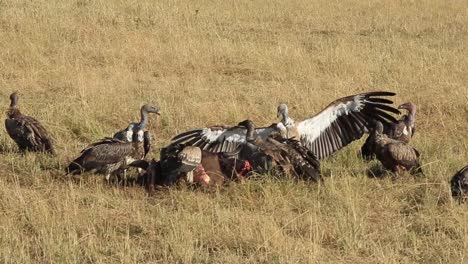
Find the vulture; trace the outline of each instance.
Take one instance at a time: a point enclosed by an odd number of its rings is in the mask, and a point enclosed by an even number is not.
[[[398,109],[404,109],[408,111],[408,114],[403,116],[401,119],[396,122],[392,122],[386,125],[384,125],[384,129],[383,133],[387,135],[388,137],[408,143],[413,136],[416,129],[415,125],[416,115],[416,105],[411,102],[407,102],[398,106]],[[361,148],[361,153],[364,159],[370,160],[374,158],[375,155],[372,151],[373,147],[371,137],[370,135],[366,140],[364,144]]]
[[[13,92],[10,96],[11,103],[7,111],[7,117],[5,121],[5,125],[8,135],[14,140],[18,146],[20,151],[30,151],[47,152],[53,155],[56,154],[50,138],[46,130],[38,120],[30,116],[23,115],[17,107],[18,97],[18,92]]]
[[[141,118],[139,123],[131,122],[128,127],[115,133],[113,136],[113,138],[128,142],[132,142],[134,128],[142,124],[145,126],[148,122],[149,113],[154,113],[160,115],[161,113],[160,108],[149,104],[146,104],[141,107],[140,112]],[[151,136],[148,131],[144,131],[144,141],[145,157],[150,150],[151,144]]]
[[[134,127],[132,134],[132,142],[128,142],[113,138],[106,138],[96,143],[90,145],[81,151],[81,155],[69,164],[69,165],[66,169],[67,174],[74,175],[89,171],[106,175],[106,179],[109,180],[111,175],[120,169],[124,169],[132,165],[133,162],[143,159],[145,154],[144,141],[144,129],[146,125],[144,121]]]
[[[256,131],[254,123],[250,120],[244,120],[237,125],[242,126],[247,129],[246,139],[247,143],[242,146],[239,155],[240,159],[244,159],[249,161],[254,171],[261,173],[269,172],[273,169],[278,168],[280,172],[299,178],[307,180],[319,181],[321,179],[320,168],[320,163],[313,152],[301,145],[300,142],[292,138],[284,138],[281,133],[273,133],[264,140],[260,137],[256,135]]]
[[[161,113],[160,108],[156,106],[149,104],[144,104],[140,109],[140,114],[141,118],[139,123],[135,122],[131,122],[126,128],[119,131],[114,134],[112,138],[128,142],[132,142],[133,134],[134,129],[141,124],[147,125],[150,113],[154,113],[160,115]],[[149,131],[144,131],[143,137],[144,153],[144,159],[151,149],[151,145],[152,137]],[[116,173],[119,177],[123,175],[124,181],[127,177],[127,168],[121,169]],[[138,168],[138,174],[141,175],[141,169],[139,166],[135,166]]]
[[[452,178],[450,184],[451,182],[451,188],[452,196],[457,199],[461,201],[468,199],[468,165],[467,165],[455,174]]]
[[[319,160],[326,158],[355,140],[361,138],[364,133],[368,132],[373,121],[378,121],[387,124],[397,121],[390,113],[400,114],[399,110],[391,106],[392,101],[381,97],[386,96],[394,96],[396,93],[379,91],[358,94],[341,98],[334,101],[319,113],[312,117],[297,123],[288,115],[288,108],[286,104],[279,104],[277,114],[281,121],[266,127],[260,127],[255,129],[256,134],[263,140],[273,133],[278,132],[285,138],[296,138],[302,146],[313,152]],[[205,151],[216,153],[233,152],[242,145],[246,144],[246,136],[247,128],[240,126],[213,126],[184,132],[174,137],[170,144],[182,144],[196,146]]]
[[[382,122],[376,122],[374,131],[373,131],[371,140],[374,147],[372,151],[375,153],[376,157],[386,169],[398,174],[407,171],[413,173],[423,173],[421,169],[419,159],[420,155],[418,151],[407,143],[402,141],[390,138],[383,133],[384,129]]]

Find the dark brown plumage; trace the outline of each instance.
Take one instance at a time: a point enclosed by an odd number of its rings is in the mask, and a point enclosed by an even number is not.
[[[80,174],[88,171],[96,173],[105,174],[108,180],[112,174],[118,170],[127,168],[133,162],[144,158],[143,132],[141,129],[136,133],[134,133],[134,138],[133,142],[127,142],[112,138],[106,138],[100,141],[90,145],[81,151],[81,155],[69,164],[69,165],[66,169],[67,174]]]
[[[189,173],[199,166],[201,162],[202,156],[201,150],[197,147],[188,146],[180,145],[172,145],[161,149],[160,158],[161,174],[157,175],[159,181],[156,185],[172,185],[176,182],[183,177],[187,178],[194,175]]]
[[[5,121],[5,127],[10,137],[15,141],[18,146],[20,151],[33,151],[46,152],[55,155],[55,151],[50,138],[46,130],[39,121],[32,117],[23,115],[17,107],[18,97],[18,93],[16,91],[10,95],[11,104],[7,111],[7,118]]]
[[[134,162],[130,165],[146,170],[145,174],[138,178],[137,182],[145,187],[149,192],[153,192],[157,186],[171,186],[183,178],[188,181],[193,181],[193,172],[201,163],[202,156],[201,151],[198,147],[186,147],[182,145],[173,146],[173,145],[169,148],[163,148],[160,153],[161,158],[160,162],[153,159],[151,162],[142,161]]]
[[[153,160],[149,163],[145,161],[140,161],[134,162],[130,165],[147,170],[145,174],[136,181],[145,186],[150,192],[154,191],[156,186],[170,186],[181,180],[191,183],[199,184],[203,186],[220,185],[227,180],[235,178],[242,180],[246,173],[250,171],[250,164],[246,161],[226,157],[222,154],[217,154],[204,151],[197,147],[180,145],[171,145],[161,150],[161,161]]]
[[[384,128],[383,133],[385,134],[390,138],[398,140],[407,143],[411,140],[416,130],[415,122],[416,120],[416,105],[410,102],[402,104],[397,109],[404,109],[408,111],[408,114],[404,116],[396,122],[392,122],[384,124]],[[375,154],[371,150],[375,147],[372,144],[372,137],[370,134],[361,148],[361,153],[364,159],[370,160],[374,158]]]
[[[271,134],[265,141],[256,135],[254,123],[250,120],[244,120],[238,124],[247,128],[246,138],[248,143],[244,146],[239,155],[239,158],[247,160],[251,163],[253,170],[262,173],[266,172],[277,167],[282,172],[286,174],[291,175],[296,178],[317,181],[321,180],[320,169],[320,163],[314,154],[309,150],[300,144],[300,142],[292,138],[286,139],[282,137],[279,133]]]
[[[154,191],[156,186],[162,186],[163,182],[161,166],[160,162],[153,159],[149,162],[144,160],[136,161],[130,165],[145,170],[144,174],[137,178],[137,184],[145,187],[149,193]]]
[[[455,199],[459,199],[459,201],[463,201],[468,200],[468,165],[467,165],[456,173],[452,178],[450,182],[451,184],[451,189],[452,195]]]
[[[373,151],[378,159],[386,169],[390,170],[395,173],[401,173],[407,171],[413,173],[422,173],[419,160],[420,155],[418,151],[407,143],[398,140],[392,139],[383,133],[383,126],[381,122],[377,122],[372,136]]]

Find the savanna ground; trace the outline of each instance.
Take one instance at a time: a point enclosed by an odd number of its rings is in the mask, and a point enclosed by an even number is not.
[[[20,90],[20,110],[42,121],[53,137],[59,154],[57,158],[36,154],[21,155],[4,130],[0,135],[0,258],[2,263],[394,263],[468,263],[468,207],[451,201],[448,181],[453,174],[467,163],[468,141],[468,46],[468,3],[464,0],[442,1],[204,1],[43,1],[1,0],[0,5],[0,103],[5,111],[9,103],[8,96],[13,90]],[[120,188],[103,183],[102,177],[86,176],[79,182],[71,181],[63,176],[63,168],[85,145],[112,133],[138,118],[139,107],[146,102],[158,103],[164,113],[159,119],[152,117],[150,129],[156,140],[151,156],[157,158],[159,149],[175,134],[191,128],[217,124],[234,124],[249,117],[258,124],[267,125],[274,121],[277,103],[290,103],[290,113],[297,121],[308,117],[338,97],[371,90],[388,90],[396,92],[395,103],[414,102],[418,107],[417,132],[412,144],[421,151],[426,177],[386,177],[379,179],[367,177],[369,168],[379,166],[378,162],[364,162],[356,156],[362,140],[354,143],[323,163],[324,183],[312,184],[267,178],[210,190],[193,190],[187,187],[178,187],[149,196],[140,188]]]

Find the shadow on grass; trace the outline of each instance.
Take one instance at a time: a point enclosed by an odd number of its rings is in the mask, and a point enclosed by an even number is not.
[[[389,174],[388,171],[384,170],[380,164],[376,163],[375,163],[371,165],[367,172],[367,176],[370,178],[376,178],[380,179],[390,175]]]

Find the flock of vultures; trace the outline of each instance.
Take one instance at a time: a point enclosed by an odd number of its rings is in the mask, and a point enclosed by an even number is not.
[[[105,138],[84,148],[78,156],[66,168],[66,175],[77,175],[86,172],[104,174],[108,180],[112,177],[126,181],[127,175],[133,171],[137,178],[136,182],[146,187],[148,191],[153,192],[157,186],[169,186],[182,181],[204,186],[220,185],[228,181],[245,181],[253,174],[260,175],[273,173],[278,176],[316,182],[321,180],[320,162],[366,134],[370,134],[361,149],[361,157],[367,160],[375,158],[380,161],[385,169],[395,174],[422,174],[419,152],[409,144],[415,132],[416,106],[410,102],[402,104],[396,109],[388,98],[396,93],[379,91],[358,94],[337,99],[313,117],[297,122],[289,118],[287,104],[279,104],[277,115],[280,121],[267,127],[256,127],[252,120],[245,120],[233,126],[224,125],[201,128],[188,131],[175,136],[167,146],[161,149],[160,160],[144,160],[150,151],[152,136],[146,128],[150,114],[161,115],[159,107],[147,104],[141,108],[141,121],[131,123],[124,129],[115,133],[113,137]],[[11,104],[7,111],[6,129],[11,138],[17,143],[20,151],[33,151],[46,152],[55,155],[53,143],[46,130],[35,118],[21,114],[18,105],[18,92],[10,94]],[[468,165],[456,173],[451,180],[452,196],[461,201],[468,199]],[[408,113],[398,120],[393,116],[401,114],[398,109],[404,109]]]

